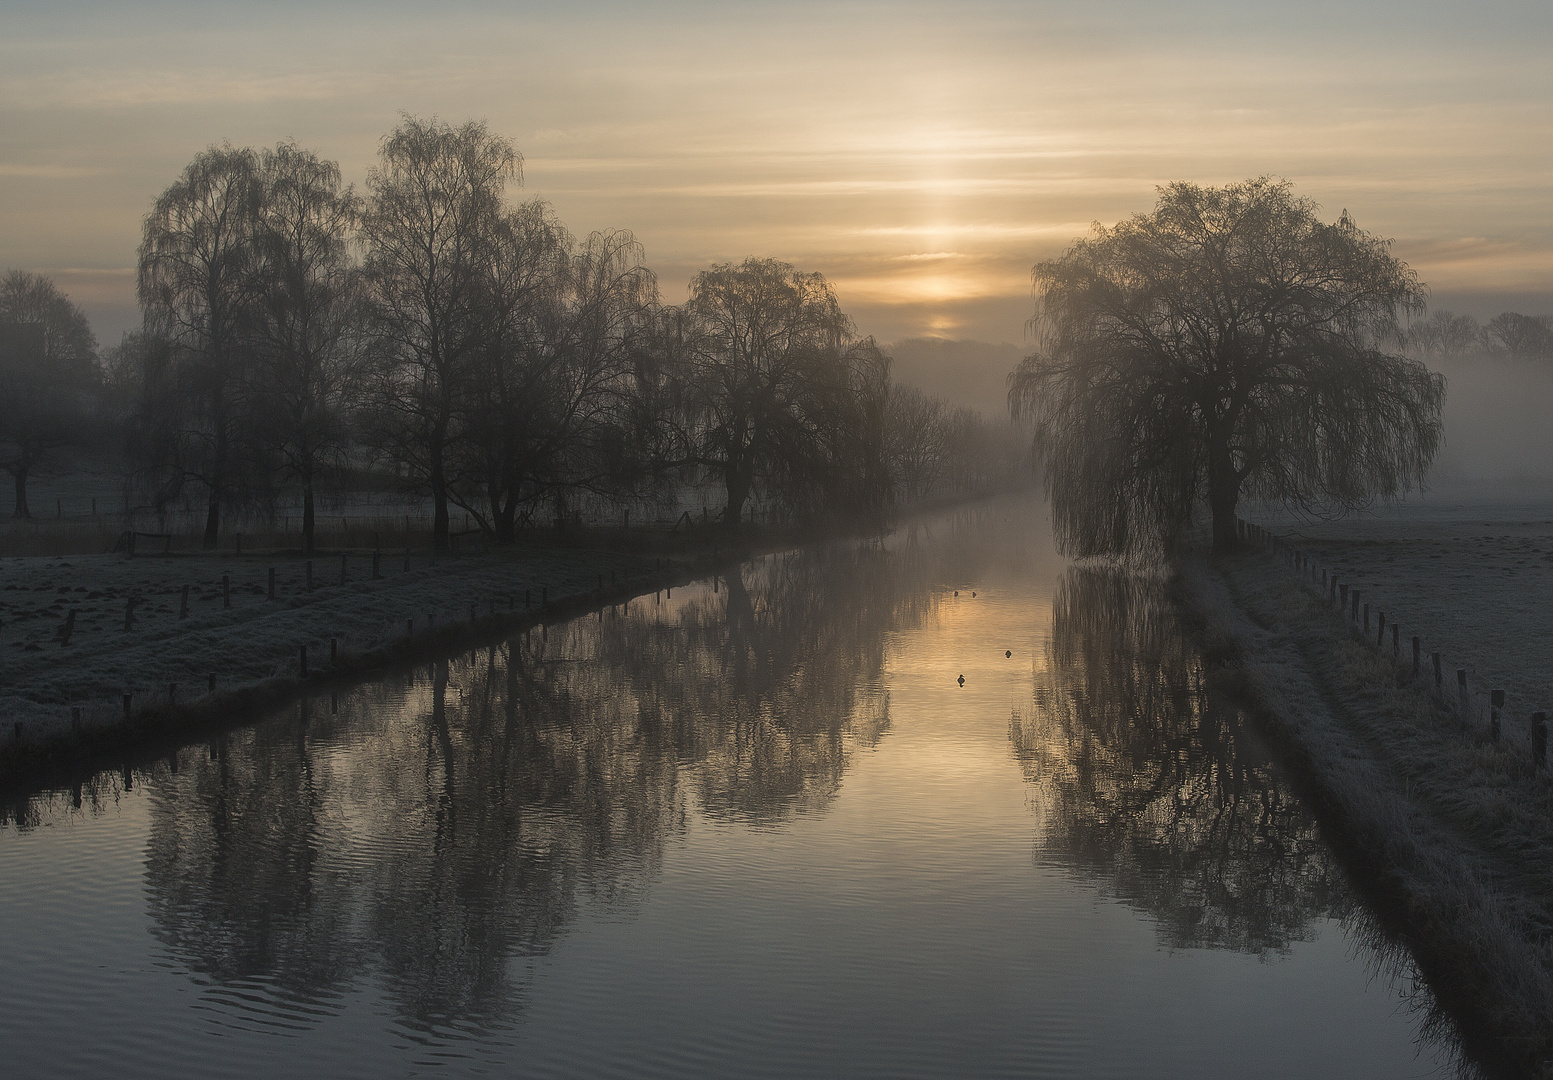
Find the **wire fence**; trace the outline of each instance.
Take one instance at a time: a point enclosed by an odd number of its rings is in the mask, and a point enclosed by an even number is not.
[[[1241,542],[1258,545],[1276,555],[1348,623],[1351,632],[1390,660],[1399,677],[1422,681],[1438,702],[1452,710],[1466,729],[1495,743],[1506,742],[1523,746],[1539,769],[1547,768],[1548,729],[1546,711],[1530,711],[1523,723],[1515,723],[1506,710],[1506,690],[1497,687],[1471,688],[1468,667],[1454,668],[1454,681],[1447,680],[1447,666],[1440,651],[1425,650],[1422,635],[1403,635],[1401,625],[1394,619],[1388,623],[1380,598],[1341,580],[1335,570],[1320,565],[1309,553],[1269,529],[1237,517],[1237,535]]]

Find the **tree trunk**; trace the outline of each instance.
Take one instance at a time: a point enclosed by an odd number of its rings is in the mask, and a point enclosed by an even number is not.
[[[435,550],[440,553],[447,551],[449,544],[449,518],[447,485],[440,472],[433,477],[431,486],[434,505],[433,542]]]
[[[220,495],[216,489],[212,488],[209,494],[206,523],[202,546],[206,550],[214,550],[218,544],[221,513],[220,508]]]
[[[1212,551],[1221,554],[1235,549],[1238,543],[1236,529],[1236,512],[1240,479],[1237,475],[1227,448],[1210,446],[1209,459],[1208,496],[1212,522]]]
[[[18,519],[26,519],[31,517],[27,499],[27,490],[28,468],[23,464],[18,463],[13,473],[15,492],[15,502],[14,517]]]
[[[725,486],[727,498],[723,524],[730,531],[736,530],[741,521],[743,508],[752,486],[752,479],[747,471],[731,466],[725,472]]]
[[[305,476],[303,482],[303,516],[302,523],[305,555],[311,556],[314,552],[315,512],[313,484],[310,476]]]
[[[508,545],[515,542],[515,522],[517,514],[517,503],[514,498],[505,505],[498,503],[493,506],[493,520],[495,539],[498,544]]]

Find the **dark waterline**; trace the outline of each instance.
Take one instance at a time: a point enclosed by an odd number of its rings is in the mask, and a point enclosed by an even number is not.
[[[1053,552],[1042,509],[1010,500],[944,516],[875,544],[847,543],[760,561],[734,575],[536,632],[191,746],[152,769],[38,797],[0,832],[0,1028],[9,1075],[412,1075],[850,1077],[1135,1076],[1449,1076],[1452,1046],[1423,1036],[1429,1000],[1349,890],[1312,817],[1280,777],[1233,704],[1215,701],[1155,581],[1066,566]]]

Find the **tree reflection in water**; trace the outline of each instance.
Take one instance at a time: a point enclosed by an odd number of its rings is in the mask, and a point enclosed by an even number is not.
[[[602,615],[551,627],[347,696],[335,716],[318,704],[181,753],[151,776],[151,839],[146,871],[155,935],[208,988],[203,1002],[225,1023],[305,1026],[333,1010],[332,1002],[366,977],[379,977],[403,1035],[427,1042],[490,1034],[511,1025],[523,1005],[525,958],[544,953],[586,905],[628,907],[654,878],[668,838],[683,828],[689,809],[711,816],[767,825],[829,805],[855,749],[874,743],[889,726],[888,698],[880,686],[887,636],[933,611],[932,579],[909,541],[896,551],[842,545],[765,561],[719,581],[717,589],[673,606],[648,595]]]
[[[1040,816],[1043,854],[1100,881],[1107,893],[1152,916],[1168,946],[1228,948],[1258,954],[1286,952],[1292,942],[1310,938],[1316,920],[1349,914],[1353,904],[1314,821],[1270,763],[1239,709],[1213,690],[1199,654],[1176,621],[1160,578],[1114,570],[1074,567],[1066,573],[1055,598],[1051,637],[1030,712],[1013,716],[1011,743],[1037,793],[1031,804]]]

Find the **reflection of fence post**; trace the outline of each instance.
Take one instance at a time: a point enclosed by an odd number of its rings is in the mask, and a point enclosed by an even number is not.
[[[1532,748],[1534,765],[1539,769],[1545,767],[1547,752],[1547,732],[1546,713],[1538,711],[1532,715]]]
[[[1392,623],[1392,629],[1393,651],[1393,663],[1396,664],[1400,662],[1400,633],[1398,624]]]
[[[303,645],[299,647],[299,677],[303,679],[308,679],[308,667],[307,646]]]
[[[230,596],[230,582],[229,575],[223,575],[222,580],[222,590],[223,608],[228,609],[231,607]]]
[[[310,593],[314,590],[313,581],[313,561],[307,560],[305,564],[305,588],[306,592]]]
[[[1501,721],[1500,712],[1504,704],[1504,691],[1500,689],[1495,689],[1490,691],[1490,737],[1495,743],[1499,742],[1501,737]]]
[[[1443,700],[1443,678],[1440,653],[1436,652],[1431,653],[1434,681],[1434,687],[1437,695]]]
[[[1412,636],[1412,671],[1415,678],[1420,674],[1421,666],[1421,639],[1417,636]]]
[[[1384,643],[1385,625],[1385,617],[1384,612],[1378,612],[1377,647],[1379,649],[1383,648]]]
[[[180,605],[178,618],[181,620],[187,617],[188,613],[188,607],[189,585],[185,584],[182,588],[181,593]]]

